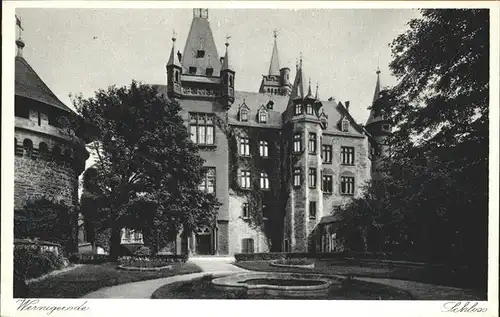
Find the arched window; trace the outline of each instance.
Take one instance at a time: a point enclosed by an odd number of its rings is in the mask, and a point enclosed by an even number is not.
[[[247,120],[248,122],[248,111],[246,109],[242,109],[240,112],[240,121],[246,122]]]
[[[40,142],[39,145],[39,157],[42,159],[47,159],[48,157],[48,147],[46,143],[42,142]]]
[[[267,112],[264,110],[260,110],[259,113],[259,123],[266,123],[267,121]]]
[[[341,130],[344,132],[348,132],[349,126],[349,120],[346,118],[345,117],[342,121],[341,126]]]
[[[23,156],[30,157],[32,156],[33,150],[33,144],[31,140],[29,139],[25,139],[23,142]]]
[[[228,73],[229,86],[232,87],[233,87],[233,79],[231,75],[229,74]]]

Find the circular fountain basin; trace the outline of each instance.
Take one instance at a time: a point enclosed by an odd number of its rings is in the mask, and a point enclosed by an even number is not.
[[[245,290],[250,295],[270,295],[274,296],[301,297],[311,296],[322,297],[327,297],[329,290],[333,287],[341,287],[340,281],[320,275],[310,274],[285,273],[273,272],[252,272],[250,273],[244,273],[212,279],[212,284],[216,289],[229,291],[240,290]]]

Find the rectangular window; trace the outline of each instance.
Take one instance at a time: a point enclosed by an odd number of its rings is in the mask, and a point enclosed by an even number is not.
[[[247,138],[241,138],[240,141],[240,156],[248,156],[250,155],[249,150],[249,139]]]
[[[240,120],[244,122],[248,121],[248,111],[246,110],[241,110],[240,113]]]
[[[323,175],[322,185],[322,189],[324,193],[332,193],[333,191],[333,176],[331,175]]]
[[[302,114],[302,108],[301,104],[296,104],[295,107],[295,115],[299,115]]]
[[[260,188],[263,189],[269,189],[269,180],[268,176],[265,172],[261,172],[260,175]]]
[[[293,174],[293,186],[296,187],[300,187],[302,182],[301,168],[295,168]]]
[[[263,157],[267,158],[268,156],[268,142],[266,141],[259,141],[259,152],[261,157]]]
[[[309,188],[316,188],[316,177],[317,169],[315,168],[309,168]]]
[[[262,109],[259,113],[259,122],[262,123],[266,123],[267,119],[267,115],[266,111],[262,111]]]
[[[190,67],[189,68],[189,74],[196,74],[196,72],[197,68],[193,66],[192,66]]]
[[[203,168],[205,169],[205,173],[203,177],[202,181],[199,186],[199,190],[209,193],[215,193],[215,186],[216,172],[215,174],[216,169],[214,167],[210,167],[208,168]]]
[[[240,184],[241,188],[247,189],[251,187],[250,182],[250,171],[241,171],[240,180]]]
[[[330,164],[332,163],[332,146],[330,145],[322,145],[322,155],[323,163]]]
[[[244,219],[248,219],[249,217],[249,204],[247,203],[243,203],[242,208],[242,216]]]
[[[308,149],[310,154],[316,154],[316,133],[309,133],[309,138]]]
[[[354,193],[354,177],[346,176],[342,176],[341,179],[341,193],[344,194],[353,195]]]
[[[203,58],[205,55],[205,51],[203,50],[197,50],[197,52],[196,57],[199,58]]]
[[[341,149],[341,160],[343,165],[354,165],[354,147],[346,147],[342,146]]]
[[[293,142],[294,148],[294,152],[297,153],[301,152],[302,151],[301,134],[299,133],[295,133],[294,136]]]
[[[306,109],[306,114],[312,115],[313,113],[313,109],[312,104],[307,104]]]
[[[309,204],[309,218],[311,219],[315,219],[316,217],[316,202],[314,201],[310,201]]]
[[[214,145],[214,134],[215,128],[213,118],[213,114],[195,113],[189,113],[190,119],[189,123],[190,127],[191,141],[196,144],[203,145]]]

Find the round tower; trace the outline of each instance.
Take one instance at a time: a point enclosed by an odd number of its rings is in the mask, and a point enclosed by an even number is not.
[[[292,87],[292,85],[290,79],[290,69],[287,67],[280,69],[280,80],[281,90],[281,94],[286,96],[290,95]]]
[[[14,209],[19,209],[29,200],[45,197],[72,207],[78,203],[78,178],[85,168],[85,162],[89,155],[85,146],[90,140],[83,135],[85,127],[81,124],[79,117],[56,97],[22,56],[22,51],[24,44],[20,35],[16,41],[18,52],[15,58],[15,159]],[[22,30],[20,20],[17,18],[17,27]]]

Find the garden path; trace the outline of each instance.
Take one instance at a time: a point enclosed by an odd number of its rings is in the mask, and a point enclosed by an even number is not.
[[[82,298],[101,298],[99,299],[110,298],[149,299],[154,292],[159,288],[167,284],[184,281],[187,281],[207,275],[211,274],[216,276],[248,271],[230,264],[235,260],[231,257],[193,257],[188,260],[201,268],[203,272],[173,276],[171,277],[143,281],[118,285],[104,288],[88,294]]]

